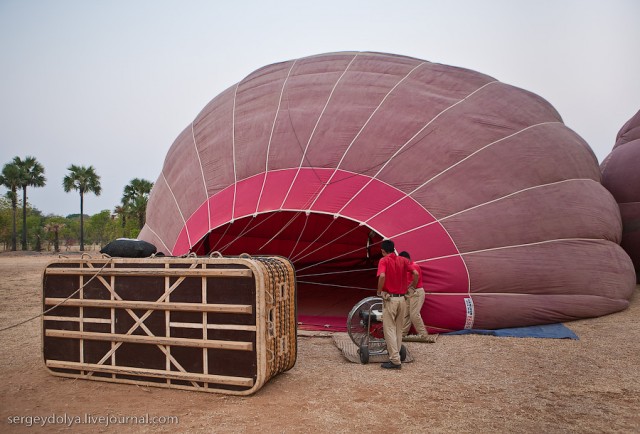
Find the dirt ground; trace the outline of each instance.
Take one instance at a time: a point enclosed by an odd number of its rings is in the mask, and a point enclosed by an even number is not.
[[[640,428],[640,295],[637,287],[629,309],[613,315],[567,323],[581,340],[499,338],[479,335],[440,336],[435,344],[407,343],[415,362],[404,365],[401,371],[388,372],[376,364],[361,365],[347,362],[329,337],[299,336],[297,363],[293,369],[274,378],[253,396],[243,397],[59,378],[49,375],[42,362],[40,320],[35,320],[0,333],[0,432],[215,432],[324,433],[361,432],[398,432],[411,433],[434,432],[638,432]],[[41,310],[41,274],[52,255],[1,253],[0,258],[0,329],[39,314]],[[70,429],[62,424],[49,424],[55,418],[120,418],[147,415],[151,418],[178,417],[178,424],[74,424]],[[36,416],[48,418],[44,427],[26,426],[40,424]]]

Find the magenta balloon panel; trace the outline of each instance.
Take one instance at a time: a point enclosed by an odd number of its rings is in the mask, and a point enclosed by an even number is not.
[[[381,239],[394,239],[398,251],[406,250],[421,267],[427,296],[422,313],[430,331],[521,326],[557,322],[606,314],[626,308],[635,284],[632,262],[620,246],[622,227],[617,202],[601,184],[598,162],[589,146],[564,124],[555,109],[541,97],[473,71],[396,55],[346,52],[320,55],[264,66],[214,98],[172,144],[149,200],[146,225],[139,236],[167,254],[272,254],[290,257],[297,269],[299,321],[306,326],[343,328],[352,305],[375,289]]]
[[[601,166],[603,185],[611,192],[618,203],[622,217],[623,229],[621,245],[631,258],[634,264],[638,283],[640,283],[640,110],[621,128],[618,134],[612,151],[603,162]]]

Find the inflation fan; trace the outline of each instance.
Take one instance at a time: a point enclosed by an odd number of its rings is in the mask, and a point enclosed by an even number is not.
[[[355,304],[348,316],[347,323],[347,330],[349,335],[352,340],[358,347],[358,352],[361,363],[368,364],[370,356],[387,354],[387,349],[384,337],[382,317],[382,299],[379,297],[368,297]],[[404,361],[406,357],[406,347],[402,345],[400,351],[401,360]]]

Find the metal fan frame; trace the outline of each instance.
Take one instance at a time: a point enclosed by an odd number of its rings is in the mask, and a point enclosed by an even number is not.
[[[368,297],[360,301],[353,307],[348,316],[347,323],[347,330],[349,335],[352,340],[358,347],[358,352],[361,362],[364,364],[368,363],[369,357],[373,355],[379,355],[387,353],[386,341],[382,338],[378,338],[371,335],[371,324],[372,312],[375,310],[382,310],[382,298],[375,296]],[[361,318],[360,312],[365,309],[368,311],[368,322],[365,324],[363,319],[360,319],[359,324],[364,331],[355,332],[353,324],[353,317],[356,315]]]

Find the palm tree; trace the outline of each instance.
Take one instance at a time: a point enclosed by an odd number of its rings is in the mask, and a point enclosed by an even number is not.
[[[13,212],[12,227],[12,251],[17,251],[17,229],[16,225],[17,203],[17,190],[20,185],[20,169],[14,162],[5,164],[5,165],[0,176],[0,184],[9,189],[6,196],[11,202]]]
[[[134,178],[126,187],[125,185],[122,201],[123,207],[127,208],[132,215],[138,220],[139,229],[142,229],[145,223],[146,209],[150,192],[153,186],[152,182],[142,179]]]
[[[83,222],[84,218],[84,193],[91,192],[97,196],[101,194],[100,176],[96,174],[95,170],[92,165],[88,167],[78,166],[72,164],[68,169],[70,173],[63,178],[63,185],[65,192],[69,192],[72,190],[78,190],[80,195],[80,251],[84,251],[84,235],[83,231],[84,227]]]
[[[45,233],[46,232],[54,233],[54,248],[55,252],[59,252],[60,251],[59,246],[59,233],[60,229],[64,228],[66,224],[62,223],[56,222],[51,222],[44,226]]]
[[[27,230],[26,219],[27,197],[27,186],[40,187],[44,187],[46,180],[44,176],[44,167],[37,161],[35,157],[27,156],[23,161],[18,157],[13,158],[13,163],[20,168],[20,186],[23,192],[23,204],[22,202],[23,214],[22,247],[23,251],[27,249]]]
[[[122,237],[124,237],[125,236],[126,218],[128,211],[129,213],[128,207],[125,201],[124,197],[123,197],[121,205],[116,206],[114,209],[114,213],[118,215],[120,217],[121,221],[122,233]]]

